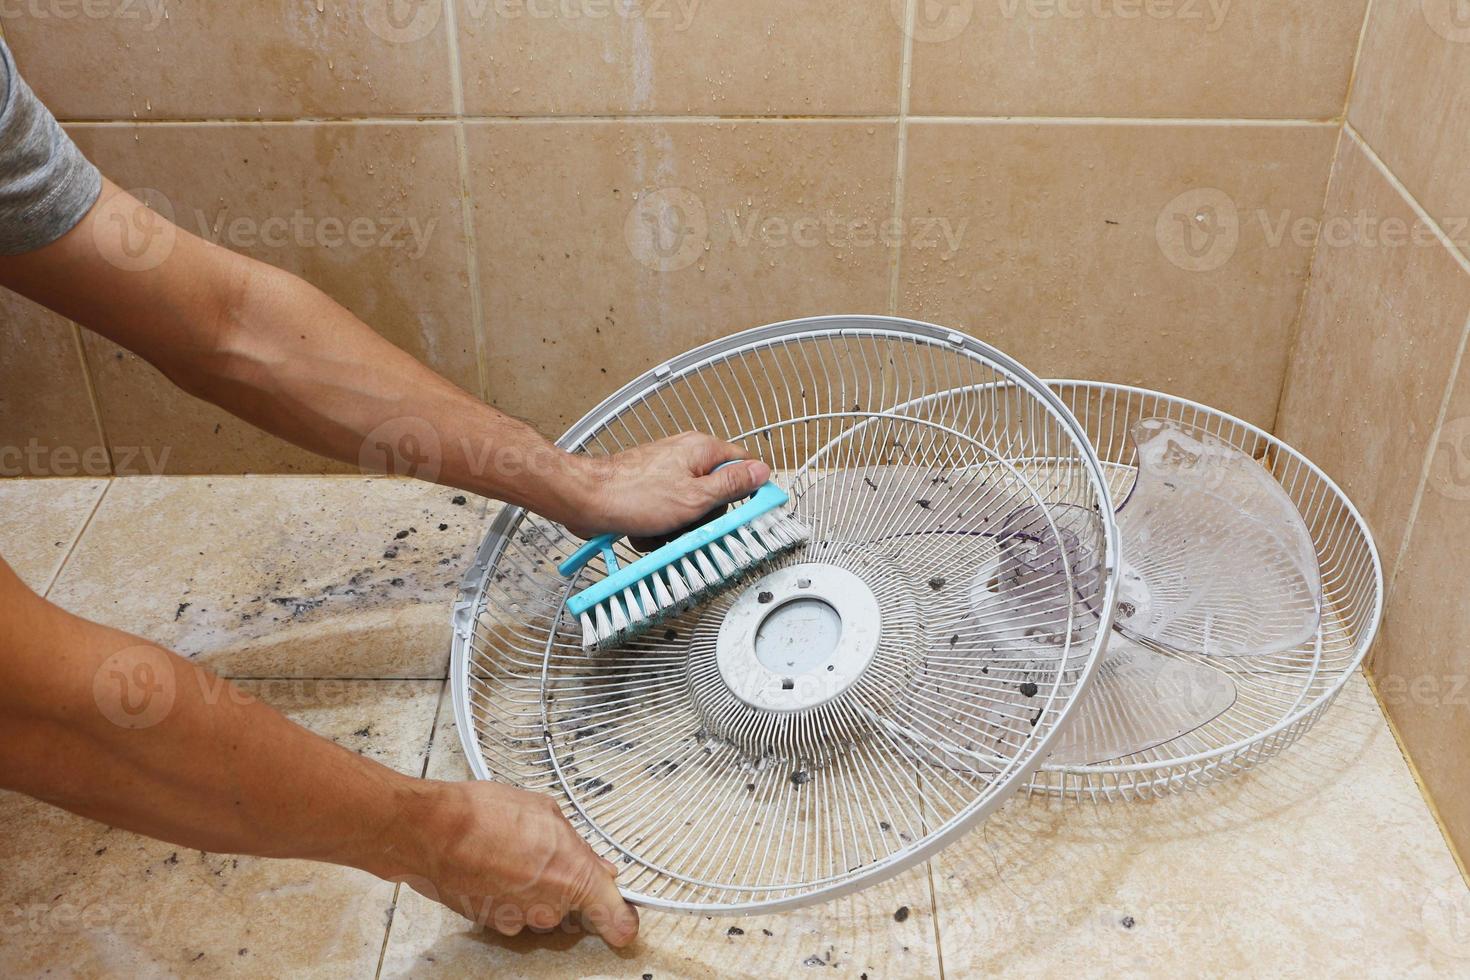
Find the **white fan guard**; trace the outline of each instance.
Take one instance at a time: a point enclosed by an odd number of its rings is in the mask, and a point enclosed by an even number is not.
[[[565,449],[602,455],[694,428],[740,443],[770,463],[813,541],[710,601],[619,649],[585,655],[563,601],[589,579],[568,583],[555,566],[579,544],[561,527],[515,507],[502,510],[487,535],[456,605],[451,685],[458,725],[473,774],[549,794],[598,853],[625,866],[618,883],[630,900],[650,908],[703,913],[774,912],[824,900],[894,875],[944,847],[1030,780],[1096,671],[1111,627],[1118,568],[1118,537],[1106,475],[1081,426],[1054,392],[1014,361],[972,338],[937,326],[878,316],[837,316],[766,326],[708,344],[652,370],[607,399],[559,440]],[[771,645],[736,649],[760,616]],[[801,628],[800,655],[780,653],[782,630]],[[751,627],[720,631],[728,616]],[[828,647],[812,650],[813,636],[828,636]]]
[[[1143,419],[1165,419],[1204,430],[1253,458],[1276,480],[1297,509],[1315,549],[1322,591],[1321,620],[1312,638],[1286,651],[1247,657],[1213,657],[1157,651],[1168,657],[1166,669],[1131,689],[1121,654],[1127,644],[1115,631],[1107,655],[1064,741],[1106,746],[1138,735],[1124,730],[1144,720],[1140,702],[1147,697],[1152,711],[1171,706],[1187,712],[1204,707],[1207,722],[1128,755],[1084,763],[1048,761],[1036,774],[1031,790],[1092,800],[1140,799],[1203,786],[1255,766],[1292,745],[1316,722],[1361,665],[1377,633],[1383,606],[1383,574],[1370,528],[1344,493],[1312,462],[1284,442],[1239,418],[1188,400],[1135,387],[1086,381],[1048,381],[1078,420],[1103,463],[1114,500],[1122,505],[1134,484],[1136,456],[1130,432]],[[1233,685],[1234,699],[1217,715],[1208,704],[1216,690],[1202,680],[1213,675]]]

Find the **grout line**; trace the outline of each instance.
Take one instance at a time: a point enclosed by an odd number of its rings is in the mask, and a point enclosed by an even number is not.
[[[424,754],[424,760],[419,773],[420,780],[427,778],[430,760],[448,686],[447,680],[441,686],[428,734],[428,739]],[[402,882],[397,882],[395,886],[390,906],[390,912],[384,935],[374,976],[376,980],[381,977],[386,958],[386,952],[390,943],[393,925],[397,918],[398,905],[403,886]]]
[[[108,438],[95,382],[87,359],[79,325],[69,321],[75,346],[81,367],[85,387],[93,414],[98,436],[108,461],[109,475],[116,476],[116,467],[111,445]]]
[[[464,118],[464,87],[455,4],[452,0],[443,0],[446,11],[445,28],[448,33],[448,48],[451,76],[452,97],[455,114],[454,129],[467,268],[467,287],[470,293],[472,328],[474,334],[480,400],[488,404],[491,400],[489,387],[488,338],[481,283],[473,197],[471,192],[469,156]]]
[[[1364,669],[1363,675],[1402,757],[1430,813],[1442,835],[1446,846],[1463,879],[1470,887],[1470,869],[1465,858],[1457,850],[1446,823],[1428,788],[1399,728],[1380,693],[1375,679],[1370,671]]]
[[[1466,273],[1470,273],[1470,255],[1456,242],[1447,235],[1436,220],[1394,173],[1351,122],[1347,122],[1344,129],[1360,147],[1383,176],[1411,207],[1417,217],[1433,230],[1438,240],[1448,251]]]
[[[1033,116],[1015,115],[993,116],[936,116],[917,115],[909,117],[909,121],[928,124],[1090,126],[1105,125],[1154,127],[1169,127],[1292,128],[1307,127],[1326,128],[1340,125],[1342,120],[1323,118],[1287,118],[1261,119],[1218,117],[1123,117],[1101,116]]]
[[[925,861],[925,866],[931,901],[931,916],[933,927],[939,980],[945,980],[946,975],[944,965],[941,930],[937,897],[937,889],[934,879],[933,859]]]
[[[1345,124],[1348,118],[1356,88],[1359,81],[1362,64],[1362,56],[1365,49],[1369,29],[1376,4],[1376,0],[1368,0],[1365,9],[1364,19],[1360,29],[1358,40],[1350,70],[1348,85],[1340,120]]]
[[[1375,0],[1368,0],[1359,33],[1339,121],[1337,138],[1329,167],[1321,213],[1322,219],[1319,223],[1312,247],[1306,279],[1300,294],[1296,315],[1292,321],[1286,362],[1271,425],[1268,431],[1279,436],[1282,406],[1294,376],[1297,359],[1296,352],[1301,336],[1307,305],[1315,279],[1315,265],[1320,252],[1322,226],[1326,219],[1327,205],[1331,201],[1334,184],[1338,177],[1346,122],[1359,76],[1360,65]]]
[[[48,598],[52,590],[94,519],[112,485],[113,478],[107,477],[101,491],[94,501],[86,517],[75,533],[65,553],[48,580],[38,594],[44,598]]]
[[[1341,154],[1344,136],[1344,127],[1340,125],[1330,161],[1316,232],[1310,253],[1306,278],[1300,291],[1296,312],[1289,326],[1289,338],[1286,350],[1286,360],[1271,423],[1267,431],[1279,436],[1282,409],[1296,372],[1297,348],[1300,343],[1307,306],[1316,277],[1316,264],[1321,252],[1321,232],[1327,218],[1327,210],[1340,170]]]
[[[413,116],[308,116],[284,118],[234,117],[185,117],[155,120],[82,118],[61,120],[63,127],[98,128],[208,126],[287,126],[337,124],[404,125],[441,125],[447,123],[504,124],[527,123],[641,123],[667,125],[680,123],[795,122],[893,123],[899,121],[899,115],[878,114],[669,115],[618,113],[599,115],[515,115],[429,114]],[[1297,118],[1050,116],[1004,115],[984,116],[910,115],[910,121],[934,124],[1075,125],[1255,127],[1325,127],[1341,125],[1341,118]]]
[[[908,117],[909,112],[915,25],[918,0],[907,0],[905,11],[904,37],[901,64],[892,211],[892,229],[901,229],[904,216],[906,185]],[[890,279],[887,313],[892,316],[897,316],[899,300],[904,236],[899,231],[899,241],[893,248],[889,266]]]
[[[1397,580],[1411,541],[1417,520],[1428,485],[1430,474],[1460,375],[1470,335],[1470,318],[1462,328],[1459,343],[1423,459],[1414,497],[1409,509],[1404,533],[1389,573],[1385,591],[1384,604],[1385,610],[1395,591]]]

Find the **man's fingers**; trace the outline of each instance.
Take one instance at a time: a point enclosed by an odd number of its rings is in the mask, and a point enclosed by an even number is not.
[[[748,460],[727,466],[699,480],[715,502],[727,503],[748,496],[769,480],[771,471],[768,465],[758,460]]]
[[[599,935],[610,945],[616,947],[626,946],[636,938],[639,927],[639,919],[636,910],[624,900],[611,876],[598,873],[588,889],[587,897],[578,904],[578,909],[585,924]]]

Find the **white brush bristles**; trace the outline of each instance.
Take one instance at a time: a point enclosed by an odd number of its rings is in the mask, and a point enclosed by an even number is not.
[[[802,522],[774,511],[655,572],[619,594],[604,600],[580,617],[583,650],[612,648],[652,627],[667,616],[678,614],[710,595],[723,590],[751,570],[808,540],[811,532]]]

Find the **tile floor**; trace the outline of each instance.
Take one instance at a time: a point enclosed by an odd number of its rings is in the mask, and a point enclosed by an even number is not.
[[[620,953],[576,935],[505,940],[479,932],[412,893],[358,872],[321,865],[191,852],[92,823],[11,793],[0,800],[0,976],[200,975],[392,977],[418,975],[673,977],[1068,975],[1470,975],[1470,895],[1365,683],[1358,679],[1310,736],[1275,763],[1204,793],[1140,805],[1085,806],[1019,799],[930,863],[856,896],[786,916],[733,920],[646,916],[640,943]],[[70,609],[164,642],[244,684],[309,728],[401,770],[444,778],[468,777],[444,686],[453,587],[489,519],[484,502],[438,488],[354,477],[176,478],[0,483],[0,550],[30,584]]]

